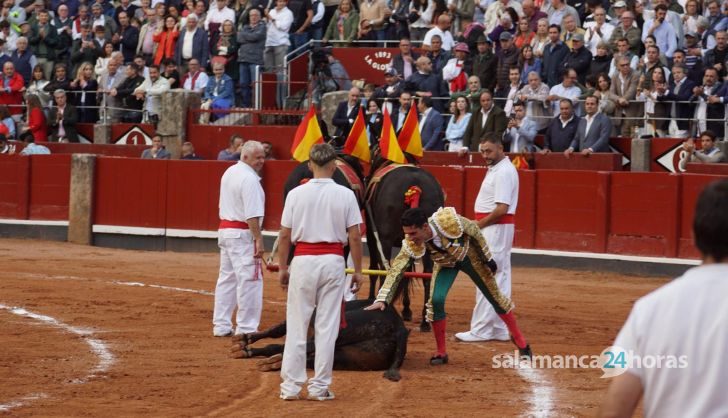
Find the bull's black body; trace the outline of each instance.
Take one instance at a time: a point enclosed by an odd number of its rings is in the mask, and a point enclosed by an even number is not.
[[[334,370],[386,370],[384,377],[396,381],[400,379],[399,370],[405,358],[409,331],[405,327],[401,318],[391,306],[382,311],[366,311],[362,309],[370,304],[372,300],[359,300],[346,303],[346,328],[340,329],[335,348],[334,361]],[[273,356],[283,352],[284,344],[273,344],[258,348],[253,348],[248,345],[265,338],[280,338],[286,335],[286,323],[283,322],[264,331],[248,334],[244,338],[240,348],[246,352],[245,357]],[[315,355],[314,337],[310,337],[307,343],[307,363],[309,368],[313,368],[313,362]],[[315,323],[312,317],[311,324]]]

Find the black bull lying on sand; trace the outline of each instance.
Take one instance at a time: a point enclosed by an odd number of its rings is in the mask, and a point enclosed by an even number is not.
[[[393,381],[400,380],[399,369],[402,365],[406,354],[409,331],[404,325],[403,321],[391,305],[382,311],[378,310],[366,311],[362,309],[370,304],[372,300],[358,300],[345,303],[346,328],[340,329],[335,345],[334,370],[354,370],[359,371],[386,370],[383,376]],[[273,344],[258,348],[250,347],[254,342],[266,338],[280,338],[286,334],[286,321],[264,331],[234,336],[230,355],[235,358],[268,357],[259,363],[261,371],[280,370],[284,344]],[[307,366],[313,368],[315,349],[311,326],[307,343]]]

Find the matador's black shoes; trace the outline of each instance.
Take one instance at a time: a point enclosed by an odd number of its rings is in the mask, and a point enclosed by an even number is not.
[[[439,355],[433,356],[430,360],[430,364],[433,365],[443,365],[448,363],[448,354],[442,355],[437,354]]]

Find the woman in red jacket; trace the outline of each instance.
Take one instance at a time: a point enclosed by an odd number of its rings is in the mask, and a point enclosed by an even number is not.
[[[21,138],[29,133],[32,134],[35,142],[47,142],[47,125],[46,118],[43,112],[40,101],[37,95],[28,95],[26,98],[28,113],[28,121],[27,126],[23,127],[23,134],[21,134]]]
[[[158,66],[161,64],[164,59],[174,57],[175,48],[179,33],[177,26],[177,22],[175,18],[171,16],[167,16],[164,21],[164,28],[159,27],[153,37],[153,41],[158,44],[156,50],[154,58],[154,64]]]

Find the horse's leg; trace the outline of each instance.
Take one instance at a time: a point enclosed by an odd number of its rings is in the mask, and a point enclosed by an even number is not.
[[[232,342],[234,346],[240,346],[242,349],[259,340],[266,338],[279,338],[286,335],[286,322],[284,321],[280,323],[262,331],[232,336]]]
[[[422,280],[424,291],[424,298],[422,312],[422,317],[420,325],[420,332],[431,332],[431,327],[430,323],[426,321],[426,305],[429,299],[430,291],[431,279],[422,278]],[[428,273],[432,273],[433,269],[433,264],[432,260],[428,254],[423,259],[424,272]]]
[[[241,358],[264,357],[270,357],[283,352],[284,345],[280,344],[272,344],[259,348],[233,346],[231,350],[230,357],[233,358]]]
[[[375,241],[375,237],[371,231],[371,227],[367,224],[367,244],[370,258],[369,267],[370,270],[375,270],[380,268],[379,264],[379,260],[378,251],[376,247]],[[370,282],[369,295],[369,300],[373,300],[376,296],[376,293],[378,289],[377,283],[379,276],[370,275],[369,278]]]
[[[399,371],[404,361],[406,355],[409,330],[403,326],[400,326],[397,332],[396,339],[396,349],[393,361],[388,370],[384,372],[384,377],[392,381],[399,381],[401,377]]]

